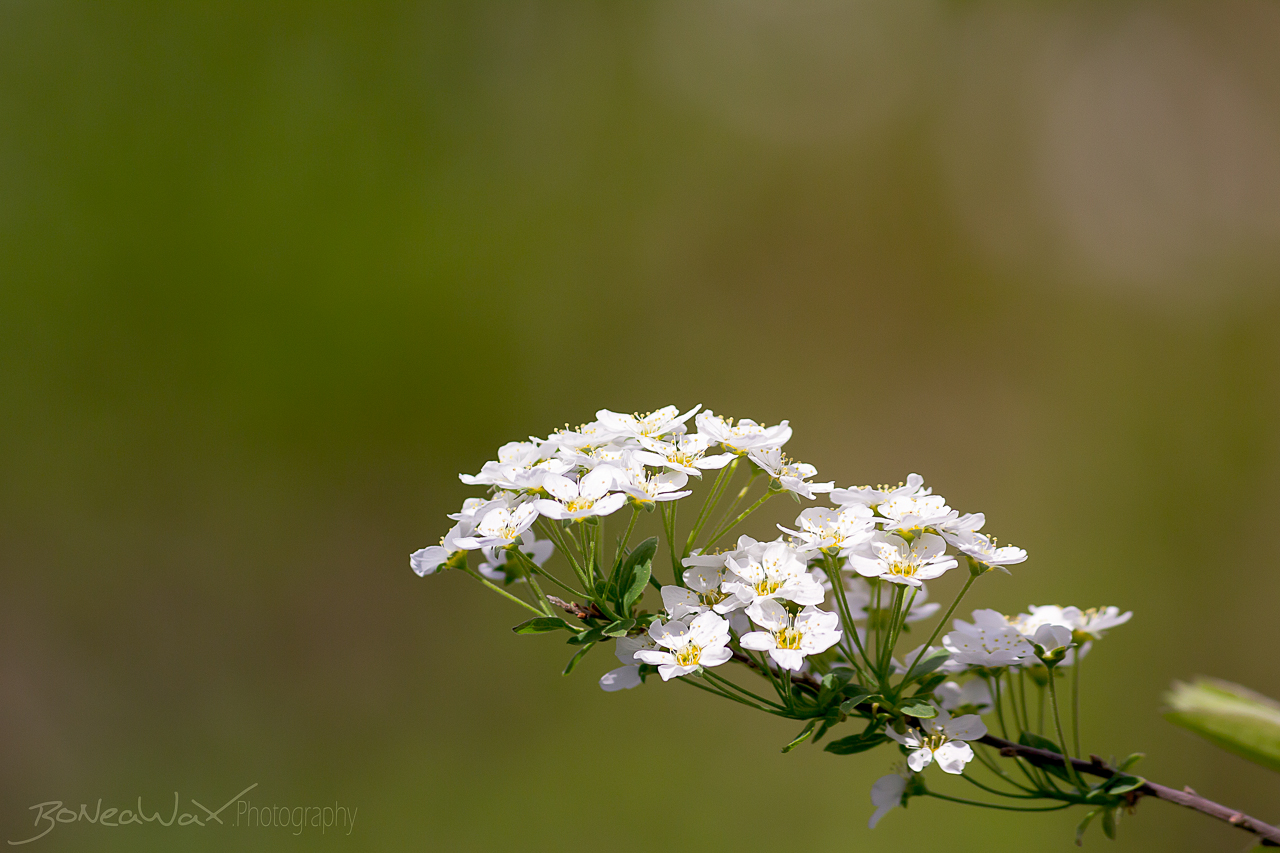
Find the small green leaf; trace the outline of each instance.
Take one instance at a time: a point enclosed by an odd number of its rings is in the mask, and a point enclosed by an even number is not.
[[[1124,774],[1113,776],[1106,786],[1106,789],[1109,794],[1118,795],[1137,789],[1144,785],[1146,780],[1140,777]]]
[[[849,736],[835,740],[827,744],[825,751],[840,755],[846,755],[864,752],[888,741],[889,737],[877,732],[872,733],[863,733]]]
[[[536,617],[513,627],[513,632],[519,634],[534,634],[545,633],[563,629],[571,631],[575,630],[566,621],[557,617]]]
[[[1117,809],[1113,808],[1109,808],[1103,812],[1102,819],[1102,828],[1106,836],[1111,840],[1115,840],[1116,836],[1117,813]]]
[[[935,649],[913,666],[904,679],[904,684],[924,676],[942,666],[951,655],[946,649]]]
[[[846,714],[850,714],[854,713],[857,706],[863,703],[873,695],[869,693],[861,693],[842,702],[840,706],[840,711]]]
[[[570,674],[577,665],[580,660],[592,649],[596,643],[592,642],[586,644],[579,650],[571,658],[563,671],[562,675],[566,676]]]
[[[818,702],[823,705],[833,694],[838,693],[848,684],[852,677],[852,671],[845,669],[835,669],[822,677]]]
[[[786,753],[790,752],[810,737],[814,730],[817,720],[811,720],[795,738],[782,748],[781,752]]]
[[[1125,772],[1137,764],[1141,759],[1145,757],[1145,753],[1138,752],[1131,754],[1121,761],[1117,769],[1121,772]]]
[[[626,619],[616,621],[603,628],[603,635],[611,637],[625,637],[629,631],[636,623],[636,619]]]
[[[1272,770],[1280,771],[1280,703],[1237,684],[1206,678],[1199,678],[1191,684],[1175,682],[1166,699],[1172,710],[1165,715],[1168,720],[1197,734],[1222,748]]]
[[[1076,846],[1083,846],[1083,837],[1086,830],[1091,821],[1099,815],[1104,809],[1098,808],[1092,810],[1086,814],[1082,820],[1078,825],[1076,829]]]
[[[601,627],[594,627],[579,632],[574,636],[569,638],[567,642],[572,645],[578,645],[600,641],[604,636],[604,629]]]
[[[813,742],[815,743],[819,742],[830,728],[834,725],[837,720],[835,718],[827,717],[818,728],[813,737]]]
[[[904,706],[900,709],[902,713],[908,715],[921,719],[931,719],[937,716],[937,708],[927,703],[920,702]]]
[[[1035,733],[1023,731],[1019,738],[1019,743],[1023,745],[1056,753],[1061,755],[1062,751],[1054,742]]]
[[[617,595],[622,611],[629,612],[632,606],[643,594],[645,587],[649,582],[651,577],[652,561],[657,548],[657,537],[650,537],[639,544],[628,556],[618,573],[617,584]]]

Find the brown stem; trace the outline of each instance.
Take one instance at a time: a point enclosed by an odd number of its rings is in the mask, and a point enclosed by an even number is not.
[[[1149,781],[1131,792],[1133,802],[1143,795],[1165,800],[1200,812],[1258,836],[1263,846],[1280,847],[1280,828],[1204,798],[1187,787],[1181,791]],[[1064,756],[1051,751],[1022,745],[989,734],[978,741],[996,748],[1004,757],[1021,757],[1036,765],[1064,766]],[[1072,765],[1077,772],[1107,779],[1121,773],[1108,765],[1097,756],[1090,755],[1090,761],[1071,759]]]

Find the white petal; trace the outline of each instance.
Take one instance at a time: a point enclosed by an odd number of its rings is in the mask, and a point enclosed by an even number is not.
[[[604,674],[599,681],[601,688],[607,692],[612,692],[633,688],[641,684],[641,680],[639,676],[639,667],[635,665],[629,665],[612,670]]]
[[[412,570],[422,578],[435,572],[441,564],[449,558],[450,553],[446,548],[439,546],[431,546],[414,552],[411,556],[410,563]]]
[[[941,746],[936,752],[936,756],[939,766],[944,772],[957,775],[963,773],[965,765],[974,757],[973,749],[967,744],[961,741],[949,741]]]
[[[907,758],[908,765],[914,772],[920,772],[933,761],[933,752],[926,747],[923,747],[911,753]]]
[[[555,497],[562,501],[572,501],[579,497],[578,485],[564,476],[556,474],[547,474],[543,481],[543,488]]]

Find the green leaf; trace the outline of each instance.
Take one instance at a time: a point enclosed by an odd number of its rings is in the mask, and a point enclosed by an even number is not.
[[[517,634],[534,634],[545,633],[563,629],[572,631],[576,630],[564,620],[557,617],[536,617],[513,627],[513,632]]]
[[[562,675],[566,676],[570,674],[577,665],[580,660],[592,649],[595,644],[594,642],[589,642],[573,655],[563,671]]]
[[[652,561],[657,549],[657,537],[650,537],[642,542],[629,554],[616,574],[616,600],[623,611],[628,613],[634,603],[639,600],[651,578]]]
[[[814,730],[817,720],[811,720],[795,738],[782,748],[781,752],[786,753],[790,752],[810,737]]]
[[[936,670],[950,657],[950,653],[944,649],[936,649],[913,666],[904,679],[904,683],[910,682]]]
[[[846,755],[860,753],[871,749],[890,740],[883,734],[876,732],[872,733],[863,733],[849,736],[835,740],[827,744],[825,751],[840,755]]]
[[[603,635],[611,637],[625,637],[629,631],[636,623],[636,619],[625,619],[614,622],[603,628]]]
[[[1102,826],[1104,833],[1109,839],[1114,840],[1116,836],[1117,810],[1114,808],[1109,808],[1103,812],[1102,819]]]
[[[855,712],[856,707],[864,702],[875,694],[867,693],[861,693],[842,702],[840,706],[840,712],[847,714],[851,714]]]
[[[1120,762],[1117,769],[1121,772],[1124,772],[1128,770],[1138,763],[1141,759],[1145,757],[1145,753],[1132,753]]]
[[[1272,770],[1280,771],[1280,703],[1239,685],[1214,679],[1199,678],[1191,684],[1176,682],[1165,698],[1172,710],[1164,716],[1171,722],[1188,729],[1222,748]]]
[[[821,740],[828,730],[837,722],[836,718],[827,717],[818,728],[813,737],[813,742],[816,743]]]
[[[936,717],[938,712],[935,707],[927,703],[914,703],[900,708],[902,713],[908,715],[921,719],[930,719]]]
[[[1088,812],[1076,828],[1076,846],[1083,846],[1083,836],[1090,822],[1102,812],[1103,808],[1097,808]]]
[[[1056,743],[1035,733],[1023,731],[1019,738],[1019,743],[1023,745],[1056,753],[1061,755],[1062,751]]]
[[[1109,794],[1117,795],[1129,792],[1138,788],[1145,784],[1146,780],[1140,777],[1124,774],[1120,774],[1113,777],[1106,785],[1106,789]]]
[[[822,677],[818,703],[823,704],[834,694],[839,693],[850,681],[853,673],[846,669],[835,669]]]
[[[594,627],[579,632],[574,636],[569,638],[567,642],[572,645],[581,645],[585,643],[590,643],[597,642],[604,638],[604,629],[601,627]]]
[[[1062,750],[1052,741],[1037,734],[1023,731],[1020,736],[1018,742],[1023,745],[1032,747],[1062,755]],[[1046,763],[1038,765],[1048,772],[1067,782],[1075,783],[1063,764]]]

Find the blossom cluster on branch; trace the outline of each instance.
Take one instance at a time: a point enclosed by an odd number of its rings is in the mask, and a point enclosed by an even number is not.
[[[1117,609],[1037,606],[1012,616],[983,608],[945,628],[975,580],[1025,561],[1028,553],[988,535],[983,513],[959,513],[913,473],[900,485],[838,488],[782,452],[792,433],[786,420],[773,426],[669,406],[644,415],[600,410],[593,422],[501,446],[496,457],[461,481],[487,489],[487,496],[467,498],[440,544],[413,553],[410,566],[421,576],[460,570],[533,615],[513,630],[522,634],[566,632],[574,651],[566,675],[596,646],[612,641],[621,665],[599,679],[607,692],[633,688],[650,679],[675,680],[759,711],[806,722],[787,750],[823,739],[832,728],[856,722],[859,731],[827,742],[827,752],[852,755],[884,745],[902,753],[901,767],[872,786],[873,826],[887,810],[920,796],[1013,810],[1049,810],[1079,805],[1091,808],[1083,824],[1100,815],[1109,834],[1143,780],[1121,771],[1090,785],[1065,757],[1079,754],[1079,664],[1097,640],[1132,616]],[[765,502],[784,494],[810,505],[772,538],[759,539],[738,530]],[[963,566],[964,585],[924,642],[899,655],[902,637],[942,609],[924,586]],[[985,716],[1012,742],[1064,756],[1060,765],[1014,759],[1013,769],[982,742],[990,739]],[[962,798],[930,789],[924,774],[930,764],[981,789],[986,800]],[[632,545],[639,519],[656,513],[662,534]],[[1059,701],[1059,681],[1071,683],[1070,714]],[[694,481],[710,480],[702,500],[690,500]],[[654,568],[669,559],[670,576],[664,584]],[[1010,802],[1046,799],[1054,804],[1033,808]],[[974,759],[990,774],[985,781],[974,774]],[[621,514],[612,536],[605,525]]]

